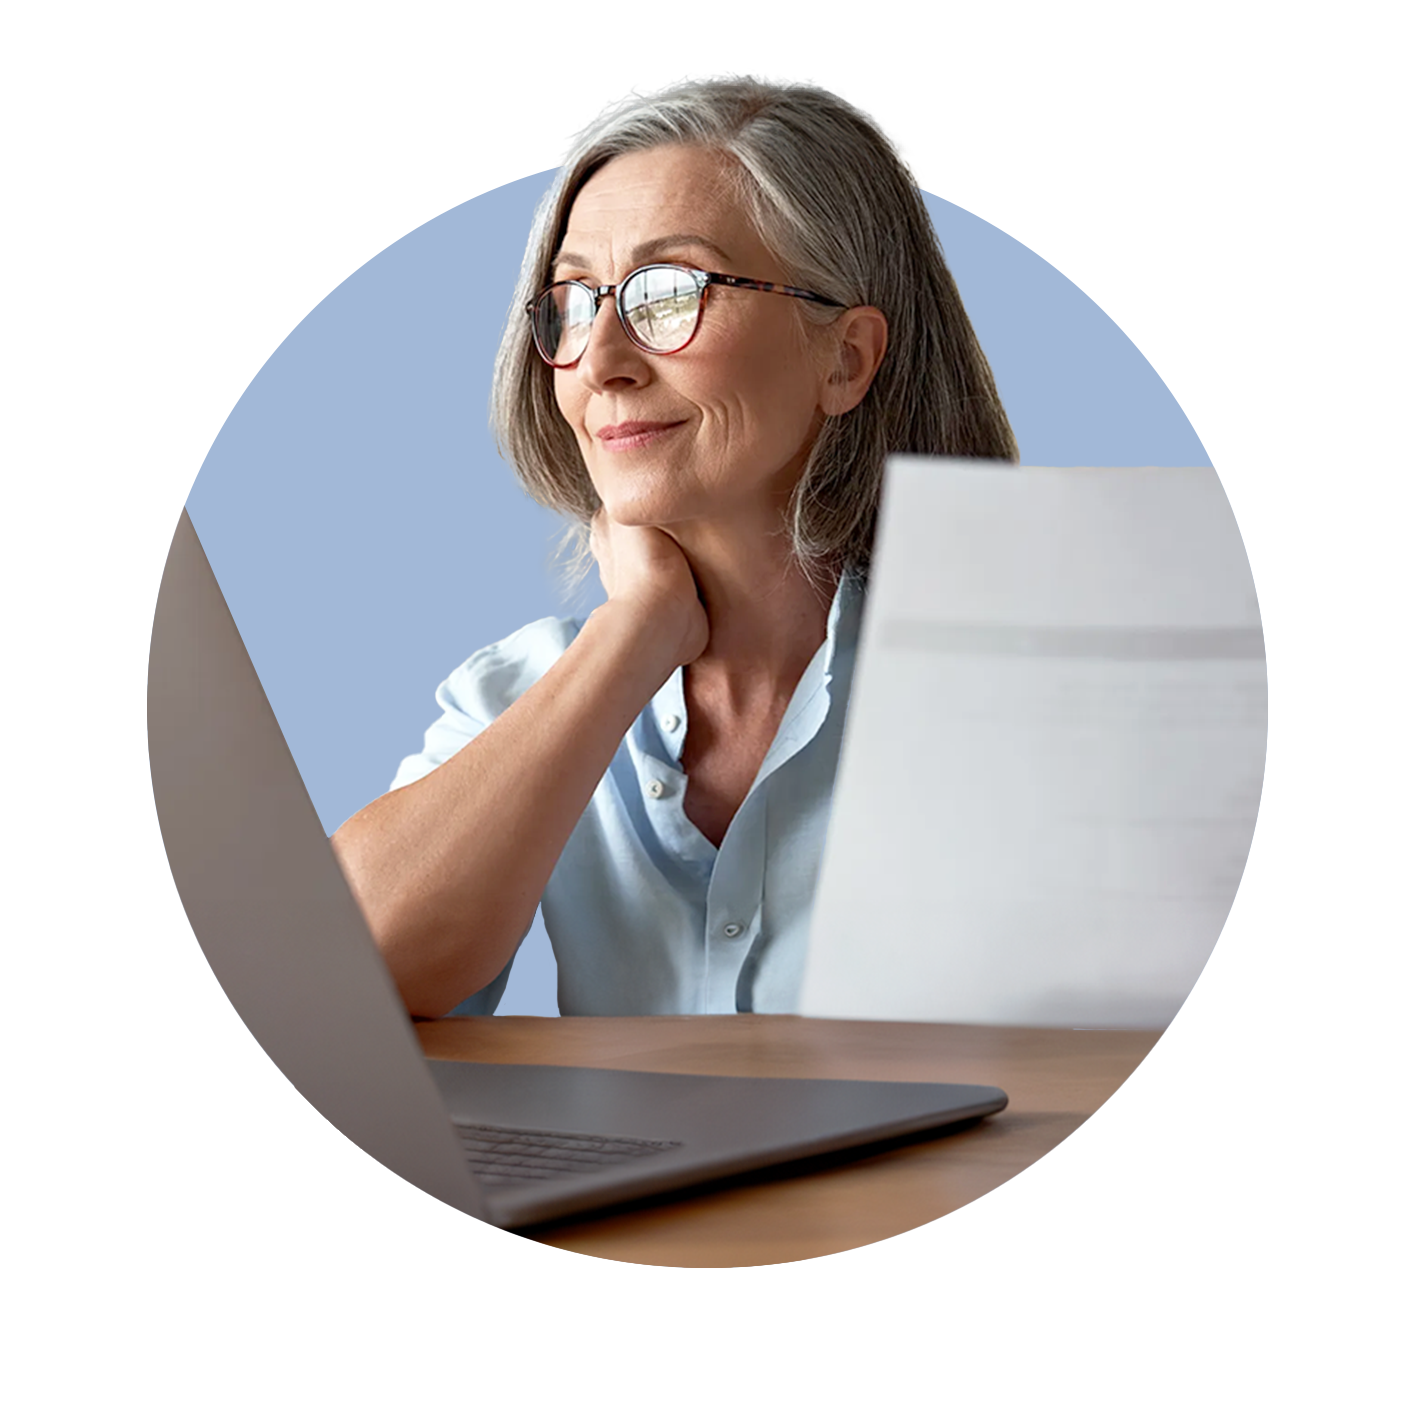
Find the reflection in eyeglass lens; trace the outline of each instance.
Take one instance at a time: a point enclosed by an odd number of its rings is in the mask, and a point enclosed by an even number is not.
[[[626,317],[635,335],[646,347],[663,351],[673,351],[683,346],[693,334],[699,314],[699,293],[697,283],[688,272],[669,267],[654,267],[634,274],[625,284],[623,302]]]
[[[594,315],[594,303],[588,292],[576,285],[560,285],[549,290],[537,304],[535,312],[535,328],[536,340],[541,350],[554,364],[566,364],[574,362],[583,350]]]

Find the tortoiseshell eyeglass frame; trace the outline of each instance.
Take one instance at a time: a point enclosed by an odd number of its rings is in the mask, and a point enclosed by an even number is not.
[[[559,288],[577,286],[589,294],[597,311],[603,300],[612,296],[619,321],[629,340],[646,353],[662,355],[678,353],[690,345],[701,327],[707,289],[714,284],[802,299],[833,308],[847,308],[842,303],[801,288],[668,263],[655,263],[634,269],[620,283],[596,286],[577,280],[555,282],[540,292],[536,299],[524,307],[530,317],[533,342],[541,358],[553,368],[568,369],[576,366],[584,352],[583,347],[572,361],[558,362],[548,354],[540,342],[535,315],[537,308]],[[632,327],[618,293],[637,276],[656,269],[672,270],[692,277],[697,287],[697,313],[691,330],[683,342],[670,349],[655,348],[639,337]]]

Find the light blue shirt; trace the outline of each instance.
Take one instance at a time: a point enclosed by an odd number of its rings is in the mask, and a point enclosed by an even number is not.
[[[749,793],[716,849],[684,814],[685,774],[680,763],[687,727],[682,670],[676,671],[637,717],[573,831],[544,891],[540,907],[557,962],[559,1007],[564,1016],[794,1011],[801,983],[809,920],[824,843],[857,643],[863,596],[859,581],[846,576],[831,608],[826,639],[800,680]],[[543,619],[474,655],[441,685],[436,696],[443,715],[427,730],[423,751],[402,761],[393,788],[418,780],[451,757],[545,673],[579,632],[581,620]],[[497,980],[454,1010],[462,1015],[492,1013],[505,988],[510,964]]]

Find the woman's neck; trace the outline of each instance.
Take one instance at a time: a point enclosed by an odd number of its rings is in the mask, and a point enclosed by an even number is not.
[[[715,694],[743,704],[766,695],[788,697],[826,636],[834,583],[823,586],[812,581],[803,570],[779,527],[756,535],[725,535],[700,526],[675,535],[690,564],[708,614],[710,633],[707,650],[691,667],[691,675],[700,685],[714,684]]]

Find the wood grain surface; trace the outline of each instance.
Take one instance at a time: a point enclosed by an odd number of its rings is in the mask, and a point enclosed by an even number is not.
[[[434,1059],[585,1066],[698,1074],[956,1082],[999,1086],[1009,1094],[1008,1109],[957,1133],[847,1158],[844,1162],[795,1166],[744,1181],[588,1219],[563,1221],[534,1231],[534,1240],[586,1254],[626,1261],[669,1266],[742,1266],[792,1261],[839,1251],[891,1237],[943,1216],[1007,1181],[1066,1138],[1116,1090],[1156,1042],[1159,1032],[1086,1031],[811,1019],[787,1016],[741,1015],[698,1017],[570,1018],[499,1017],[423,1022],[417,1028],[425,1053]]]

